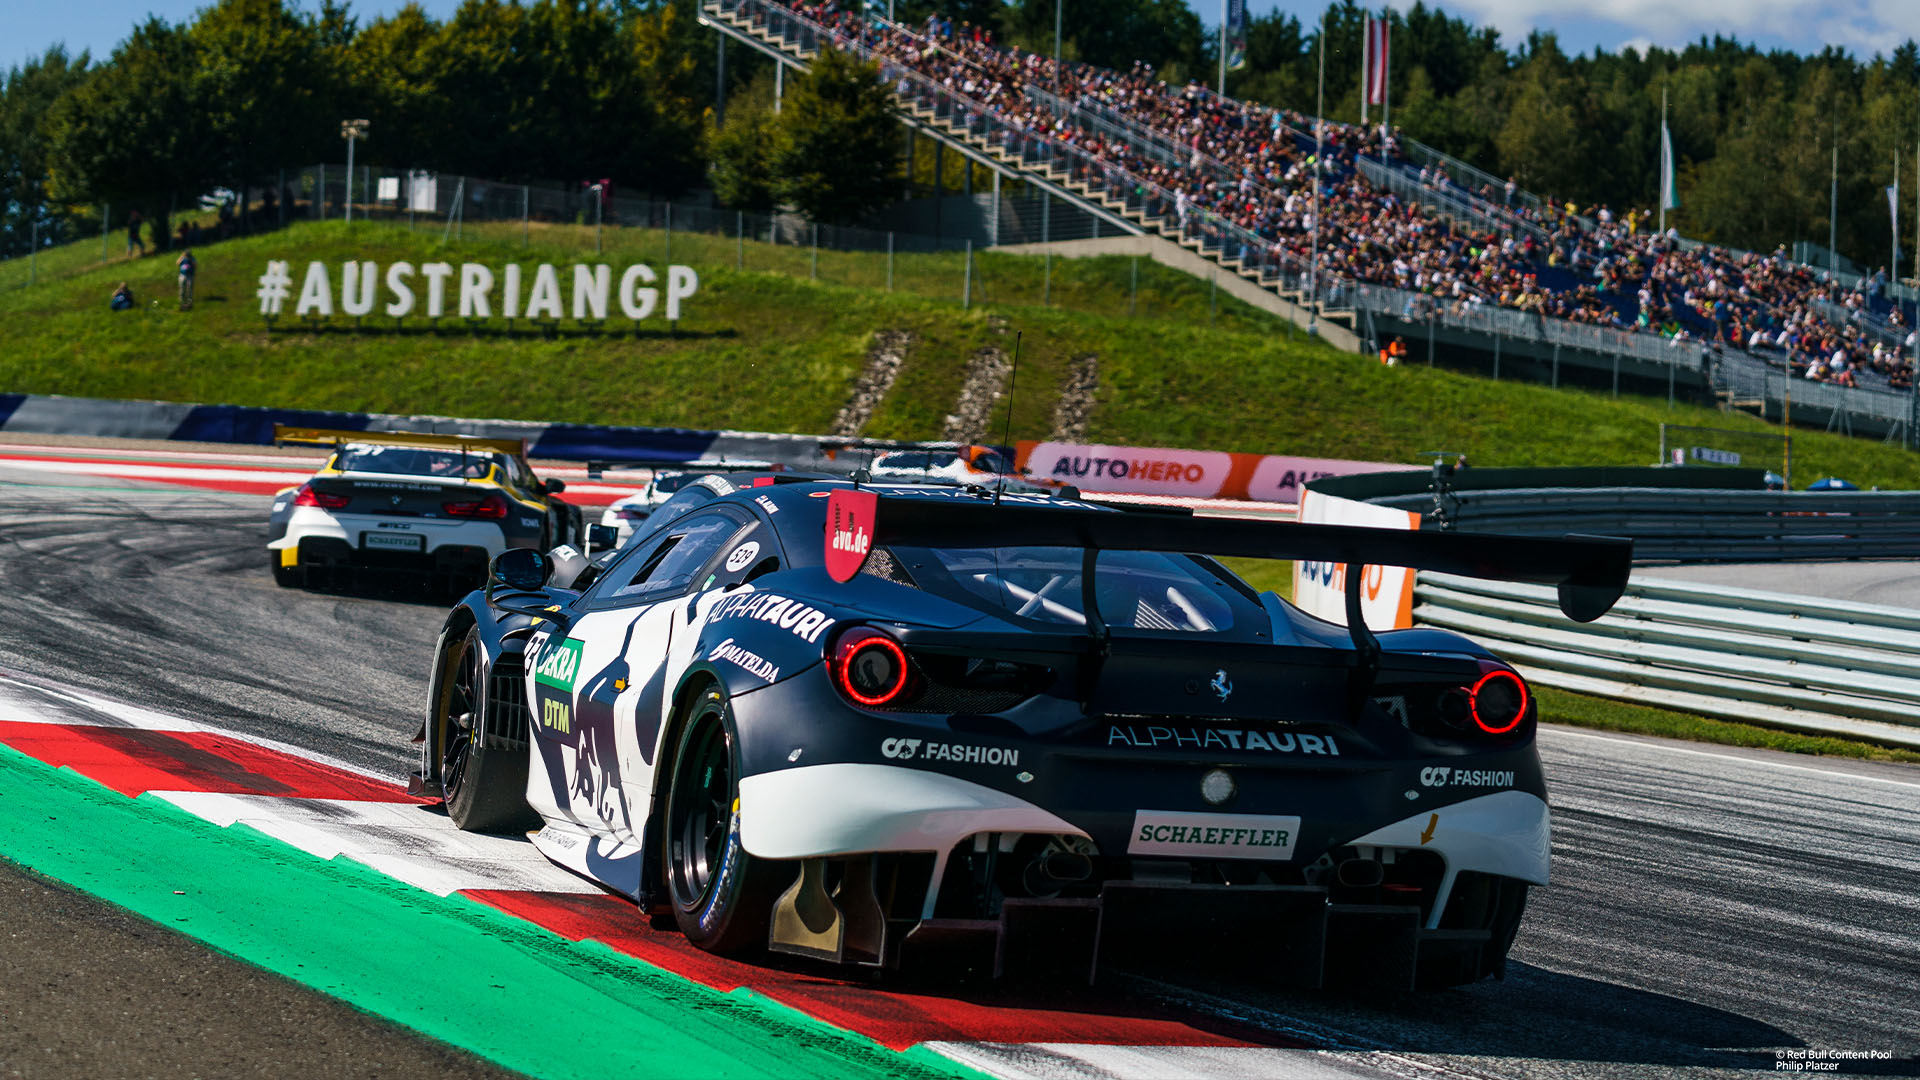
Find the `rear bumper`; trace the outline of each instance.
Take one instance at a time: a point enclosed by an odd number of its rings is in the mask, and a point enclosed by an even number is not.
[[[1466,981],[1500,969],[1510,942],[1486,913],[1547,881],[1550,827],[1548,805],[1534,794],[1509,790],[1471,798],[1344,839],[1336,850],[1382,874],[1371,883],[1343,881],[1331,861],[1284,875],[1261,872],[1259,863],[1206,882],[1206,865],[1136,858],[1120,875],[1046,895],[1004,895],[973,917],[950,917],[955,881],[1006,882],[987,855],[985,879],[978,877],[983,852],[1017,868],[1031,838],[1097,853],[1087,832],[1033,802],[952,776],[878,764],[837,763],[745,777],[740,786],[741,838],[749,854],[798,865],[795,880],[777,906],[769,945],[777,951],[863,965],[1093,978],[1102,965],[1168,965],[1242,969],[1270,984],[1312,988],[1330,985],[1409,990],[1439,969],[1446,981]]]
[[[334,514],[318,508],[298,507],[288,519],[284,533],[267,544],[270,551],[281,552],[291,549],[298,552],[294,566],[314,563],[404,567],[451,560],[485,562],[505,550],[508,544],[500,526],[492,522]],[[388,546],[401,538],[410,541],[414,547]]]

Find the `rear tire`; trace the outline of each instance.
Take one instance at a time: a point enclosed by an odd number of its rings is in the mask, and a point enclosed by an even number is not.
[[[715,690],[706,691],[680,736],[673,759],[662,839],[663,875],[676,923],[689,942],[706,951],[729,956],[762,951],[767,944],[772,907],[780,892],[776,866],[749,856],[740,843],[738,740],[724,696]]]
[[[289,567],[282,564],[279,551],[269,551],[270,566],[275,584],[284,588],[304,588],[307,583],[306,568],[298,565]]]
[[[436,749],[445,809],[458,829],[477,832],[525,832],[542,824],[525,799],[529,763],[530,713],[522,700],[495,700],[490,691],[493,681],[511,673],[486,668],[477,627],[469,631],[443,658],[442,688],[428,727]]]

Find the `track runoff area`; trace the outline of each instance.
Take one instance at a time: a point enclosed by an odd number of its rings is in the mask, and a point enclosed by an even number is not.
[[[1920,909],[1920,785],[1909,770],[1868,768],[1560,731],[1542,735],[1559,821],[1554,888],[1538,895],[1508,982],[1381,1005],[1210,986],[1202,973],[1182,986],[1136,980],[1108,990],[1072,992],[872,982],[798,964],[739,965],[704,954],[511,839],[458,833],[438,810],[404,794],[397,773],[329,756],[298,730],[285,741],[236,731],[38,674],[13,674],[0,654],[0,794],[35,811],[0,832],[0,855],[230,954],[528,1075],[1056,1077],[1744,1075],[1784,1063],[1869,1075],[1914,1072],[1911,999]],[[124,491],[218,492],[241,507],[307,475],[317,461],[216,452],[0,446],[0,482],[69,489],[94,512]],[[578,491],[562,469],[576,502],[612,501],[630,488]]]

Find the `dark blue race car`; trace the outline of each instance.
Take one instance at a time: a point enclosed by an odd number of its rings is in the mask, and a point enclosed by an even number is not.
[[[859,965],[1090,977],[1103,963],[1240,966],[1277,985],[1454,986],[1501,972],[1530,887],[1548,881],[1549,820],[1529,688],[1513,669],[1464,637],[1432,629],[1371,633],[1357,617],[1363,564],[1393,565],[1556,585],[1567,616],[1597,619],[1624,588],[1632,550],[1628,540],[1518,538],[1212,519],[1110,508],[1063,496],[849,483],[778,475],[702,479],[662,506],[626,545],[593,561],[512,550],[493,563],[490,586],[453,609],[438,643],[415,792],[443,798],[454,822],[469,830],[528,830],[548,858],[673,921],[696,946],[725,954],[769,950]],[[1216,559],[1233,555],[1348,563],[1350,628],[1314,619],[1272,593],[1257,593]]]

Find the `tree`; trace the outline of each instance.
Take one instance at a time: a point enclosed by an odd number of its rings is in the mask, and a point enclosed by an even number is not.
[[[773,162],[782,198],[813,220],[839,224],[852,221],[888,202],[896,191],[897,109],[892,91],[880,81],[877,66],[828,47],[813,59],[810,71],[789,83],[779,120]]]
[[[223,0],[203,10],[188,31],[196,58],[191,92],[207,130],[200,150],[207,173],[226,186],[239,188],[271,178],[277,169],[326,157],[338,141],[339,102],[331,69],[324,63],[319,25],[296,16],[278,0]]]
[[[47,185],[51,147],[45,121],[49,110],[60,97],[83,79],[90,61],[86,53],[70,59],[61,45],[55,45],[39,58],[8,71],[0,84],[0,252],[12,254],[28,250],[36,222],[43,228],[63,216],[50,201]]]
[[[92,70],[55,104],[49,115],[51,191],[56,198],[78,202],[104,202],[141,208],[152,222],[157,239],[169,234],[169,217],[176,204],[195,198],[220,178],[204,151],[214,140],[206,109],[194,91],[199,52],[188,31],[151,17],[115,50],[110,62]]]
[[[723,123],[708,126],[709,176],[720,202],[738,209],[763,213],[772,210],[778,201],[779,182],[772,163],[779,134],[778,119],[772,108],[772,79],[766,76],[732,98]]]

